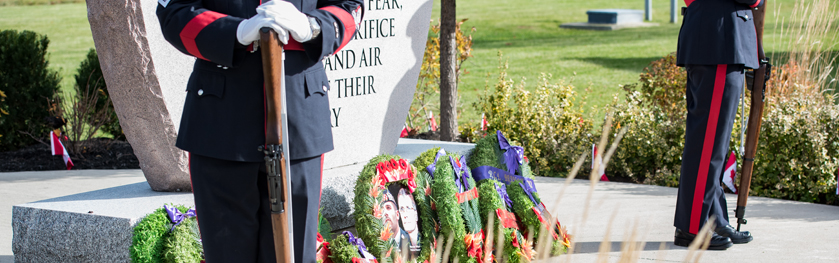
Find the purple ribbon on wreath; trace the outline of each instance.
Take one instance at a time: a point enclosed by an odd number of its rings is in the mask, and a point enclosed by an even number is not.
[[[437,153],[436,155],[433,163],[426,167],[426,170],[433,179],[434,175],[434,171],[436,170],[436,164],[438,160],[441,156],[445,156],[446,154],[445,150],[441,148]]]
[[[190,217],[194,217],[196,216],[196,212],[194,208],[189,209],[186,213],[181,213],[180,210],[175,207],[171,207],[167,205],[164,205],[164,208],[167,212],[168,216],[170,220],[174,224],[170,230],[170,232],[174,230],[174,228],[184,221],[186,218]]]
[[[500,149],[506,150],[503,155],[508,172],[515,174],[518,169],[519,171],[519,165],[523,163],[524,151],[522,147],[518,146],[511,146],[500,130],[497,130],[497,136],[498,140]]]
[[[471,177],[469,170],[463,158],[460,158],[459,166],[458,168],[458,163],[454,158],[450,156],[449,159],[454,171],[454,176],[455,182],[458,188],[458,193],[462,193],[470,188],[467,178]]]
[[[354,237],[354,236],[351,232],[347,231],[343,231],[342,234],[346,236],[347,236],[348,240],[349,243],[357,247],[360,255],[365,255],[364,251],[368,251],[362,239],[360,238]]]
[[[513,204],[507,192],[505,187],[499,187],[497,183],[494,183],[496,190],[501,198],[502,198],[504,202],[508,209],[512,209]]]
[[[536,193],[536,189],[534,188],[529,184],[523,183],[524,182],[518,184],[523,188],[524,192],[528,195],[529,199],[533,202],[534,206],[538,208],[537,209],[541,210],[541,206],[539,202],[537,202],[532,193]]]

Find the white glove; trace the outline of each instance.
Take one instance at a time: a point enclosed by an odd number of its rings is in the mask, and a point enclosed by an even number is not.
[[[252,43],[259,44],[256,41],[260,39],[260,29],[264,27],[268,27],[274,30],[277,34],[279,39],[283,44],[287,44],[289,36],[287,31],[283,28],[271,18],[268,18],[260,13],[248,19],[244,20],[238,25],[237,32],[237,40],[243,45],[248,45]]]
[[[294,39],[301,43],[311,40],[314,36],[308,17],[297,9],[293,4],[283,0],[272,0],[257,7],[257,13],[266,17],[274,19],[274,21],[289,32]]]

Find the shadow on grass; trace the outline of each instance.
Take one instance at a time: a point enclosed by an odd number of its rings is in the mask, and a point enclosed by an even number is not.
[[[473,34],[473,49],[495,49],[509,47],[552,48],[565,48],[577,46],[587,46],[601,44],[624,43],[631,43],[640,41],[678,39],[678,28],[674,27],[661,27],[633,28],[610,31],[600,31],[569,29],[561,29],[557,23],[555,31],[547,32],[530,32],[518,28],[505,30],[493,31],[493,35]]]
[[[643,69],[648,66],[651,62],[662,58],[660,57],[637,57],[619,58],[597,57],[588,57],[586,58],[574,58],[577,60],[591,63],[599,65],[607,68],[621,70],[631,71],[639,73],[643,72]]]

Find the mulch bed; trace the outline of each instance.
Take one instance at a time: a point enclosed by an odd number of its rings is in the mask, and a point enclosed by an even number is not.
[[[104,139],[94,139],[84,142],[81,155],[69,154],[74,164],[73,170],[80,169],[140,169],[139,162],[133,151],[132,147],[127,141]],[[50,146],[39,143],[14,151],[0,152],[0,172],[29,171],[67,170],[61,155],[51,155]]]

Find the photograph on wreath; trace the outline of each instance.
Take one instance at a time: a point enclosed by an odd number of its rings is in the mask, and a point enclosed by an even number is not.
[[[411,260],[418,257],[421,248],[419,240],[419,232],[417,208],[415,200],[407,187],[401,184],[390,184],[387,188],[386,195],[387,197],[383,203],[382,211],[385,216],[385,226],[391,226],[393,239],[394,248],[399,252],[403,247],[407,247],[409,251],[407,254]],[[389,207],[386,207],[390,204],[387,200],[391,198],[394,198],[396,209],[395,213],[388,211]],[[391,193],[396,193],[395,199]],[[398,220],[393,220],[394,214]],[[398,227],[393,225],[398,223]]]
[[[402,231],[400,228],[398,223],[399,219],[399,214],[398,207],[392,194],[390,190],[384,190],[384,197],[383,201],[379,204],[379,208],[382,213],[382,218],[384,225],[384,229],[389,233],[385,236],[391,237],[390,241],[393,245],[393,247],[400,248],[401,235],[396,235]],[[394,184],[390,186],[395,186],[399,184]]]

